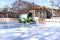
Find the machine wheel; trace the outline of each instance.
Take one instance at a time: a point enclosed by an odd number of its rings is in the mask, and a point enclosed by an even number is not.
[[[32,24],[37,23],[33,20],[30,20],[30,23],[34,23]]]
[[[22,22],[19,18],[19,21],[18,19],[19,23],[23,23]]]

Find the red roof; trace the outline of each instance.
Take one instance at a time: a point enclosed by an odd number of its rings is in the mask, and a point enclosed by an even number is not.
[[[46,10],[46,8],[42,6],[35,6],[31,8],[34,10]]]

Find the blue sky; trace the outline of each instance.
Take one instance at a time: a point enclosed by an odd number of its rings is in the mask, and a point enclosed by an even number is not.
[[[8,6],[12,5],[10,4],[12,3],[16,0],[0,0],[0,8],[2,8],[6,6],[6,5]]]
[[[46,6],[49,7],[50,5],[49,1],[51,0],[24,0],[30,2],[34,2],[34,3],[42,6]],[[16,0],[0,0],[0,8],[2,8],[6,5],[9,6]]]

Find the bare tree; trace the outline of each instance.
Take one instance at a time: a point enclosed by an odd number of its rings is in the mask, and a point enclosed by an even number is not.
[[[60,9],[60,0],[50,0],[51,6],[59,7],[57,8]],[[57,2],[56,3],[56,1],[57,1]]]
[[[31,9],[33,9],[34,5],[34,3],[30,3],[26,1],[21,0],[17,0],[11,5],[13,6],[12,9],[16,11],[15,12],[17,11],[17,13],[27,12]]]
[[[52,7],[56,7],[59,9],[54,11],[56,12],[54,14],[53,12],[53,8],[52,9],[52,15],[56,16],[60,16],[60,0],[50,0],[51,5]]]

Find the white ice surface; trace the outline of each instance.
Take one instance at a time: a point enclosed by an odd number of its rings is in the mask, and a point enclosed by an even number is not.
[[[27,27],[29,26],[25,27],[13,28],[5,29],[1,29],[0,32],[0,40],[60,40],[60,23],[51,22],[48,22],[44,23],[38,23],[30,28]],[[1,24],[0,26],[3,26],[5,24]],[[16,24],[15,23],[15,25],[16,25]]]

